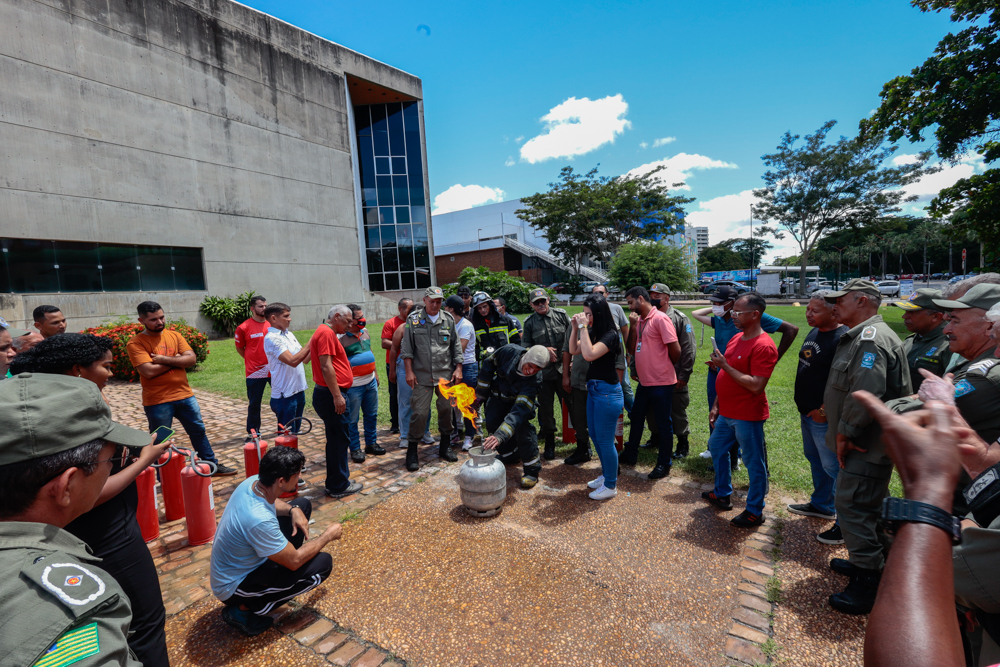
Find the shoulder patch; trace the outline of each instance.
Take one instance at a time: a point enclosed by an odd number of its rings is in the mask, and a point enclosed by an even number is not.
[[[100,653],[100,649],[97,622],[66,631],[32,666],[34,667],[65,667],[89,657]]]
[[[566,314],[566,310],[561,308],[553,307],[552,306],[551,310],[561,313]]]
[[[863,329],[860,338],[862,340],[874,340],[876,336],[877,332],[877,328],[873,325],[869,325]]]
[[[955,398],[961,397],[975,391],[975,387],[966,379],[962,379],[962,380],[955,384]]]
[[[872,352],[866,352],[863,356],[861,365],[863,368],[872,369],[874,366],[876,359],[876,354]]]
[[[106,589],[105,582],[92,571],[78,563],[52,563],[47,565],[41,574],[40,582],[43,586],[66,604],[76,606],[88,605],[103,595]],[[78,592],[74,590],[71,594],[65,589],[81,587],[85,583],[92,584]],[[88,595],[84,595],[88,590],[92,591]]]
[[[686,326],[686,332],[688,333],[692,333],[693,331],[692,326],[689,322]]]
[[[966,375],[982,376],[986,376],[992,368],[998,364],[998,360],[994,359],[985,359],[972,364],[968,369]]]

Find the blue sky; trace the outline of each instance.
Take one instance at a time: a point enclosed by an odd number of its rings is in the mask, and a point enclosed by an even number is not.
[[[668,168],[668,182],[685,181],[684,194],[698,199],[688,206],[689,220],[709,227],[712,243],[745,234],[752,189],[761,186],[762,155],[773,150],[786,130],[805,135],[830,118],[840,121],[833,134],[855,134],[858,122],[878,105],[882,84],[922,62],[952,25],[945,15],[921,13],[904,0],[764,2],[491,2],[443,3],[386,1],[369,3],[252,0],[248,5],[362,53],[419,76],[423,82],[431,197],[438,212],[514,198],[544,190],[566,164],[584,172],[599,163],[602,174],[617,175],[663,162]],[[971,159],[931,178],[913,190],[925,204],[936,190],[981,167]],[[914,153],[919,148],[903,143],[898,154]],[[794,255],[787,241],[774,254]]]

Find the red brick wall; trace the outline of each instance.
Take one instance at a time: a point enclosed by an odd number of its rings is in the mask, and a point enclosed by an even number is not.
[[[467,267],[486,266],[494,271],[504,271],[506,266],[516,266],[520,259],[519,253],[514,252],[516,257],[510,256],[511,252],[508,248],[505,262],[505,248],[496,248],[449,255],[442,255],[435,257],[437,279],[440,285],[457,282],[460,273]],[[511,275],[523,277],[527,282],[540,281],[541,269],[513,269],[506,272]]]

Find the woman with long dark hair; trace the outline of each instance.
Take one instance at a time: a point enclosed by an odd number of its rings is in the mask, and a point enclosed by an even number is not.
[[[610,309],[603,295],[591,294],[584,302],[584,312],[574,316],[571,323],[572,331],[569,343],[571,354],[581,354],[590,364],[587,375],[587,415],[588,429],[602,466],[603,474],[587,484],[594,491],[589,494],[590,498],[597,500],[609,499],[617,495],[618,454],[614,440],[618,418],[624,406],[624,399],[615,362],[621,350],[621,339]]]
[[[136,516],[138,496],[135,478],[161,455],[169,447],[169,442],[143,447],[138,456],[123,459],[132,463],[122,467],[120,458],[113,463],[112,475],[108,478],[94,507],[65,527],[67,531],[84,541],[101,560],[101,567],[115,578],[130,599],[132,610],[129,643],[130,648],[145,667],[169,666],[164,630],[165,611],[154,562],[142,538]],[[43,340],[30,350],[16,356],[10,368],[13,374],[27,372],[77,376],[92,381],[102,390],[113,373],[111,369],[114,343],[110,339],[90,334],[64,333]]]

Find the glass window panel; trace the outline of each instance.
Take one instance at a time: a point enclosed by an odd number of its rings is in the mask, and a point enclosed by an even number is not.
[[[410,225],[396,225],[396,236],[397,246],[400,247],[412,248],[413,246],[412,229]]]
[[[103,290],[99,266],[100,262],[97,243],[54,241],[56,256],[59,269],[60,292],[99,292]]]
[[[363,210],[363,217],[365,226],[373,226],[379,224],[379,214],[377,208],[367,208]]]
[[[405,174],[400,176],[392,176],[394,196],[393,195],[394,201],[397,205],[408,205],[408,191],[407,180]]]
[[[409,224],[410,220],[410,212],[408,207],[397,207],[396,210],[396,224]]]
[[[379,224],[386,225],[390,225],[394,224],[394,209],[391,207],[383,207],[379,209]]]
[[[378,203],[382,205],[392,205],[392,181],[390,176],[377,176],[376,179],[378,194]]]
[[[395,247],[396,245],[396,240],[395,227],[390,225],[384,225],[380,227],[381,240],[382,240],[382,248]]]
[[[399,270],[399,265],[397,252],[395,248],[383,248],[382,253],[383,267],[386,272]]]
[[[411,184],[423,183],[423,174],[422,153],[420,141],[420,136],[418,131],[407,131],[405,135],[407,159],[407,172],[410,176]]]
[[[415,245],[428,245],[428,240],[426,227],[423,225],[414,224],[412,227],[414,241]]]
[[[9,293],[13,291],[11,287],[7,264],[7,260],[9,253],[8,246],[7,248],[8,241],[5,239],[0,239],[0,293]]]
[[[359,136],[358,144],[360,168],[360,175],[362,187],[373,187],[375,182],[375,160],[373,152],[372,139],[370,136]]]
[[[373,291],[384,291],[384,277],[380,274],[369,274],[369,288]]]
[[[371,273],[377,273],[382,271],[381,250],[368,249],[367,252],[367,257],[368,271]]]
[[[400,245],[398,252],[400,271],[408,271],[412,272],[415,268],[414,257],[412,247]]]
[[[400,289],[399,277],[399,273],[385,273],[385,290],[396,290]]]
[[[409,188],[410,201],[410,205],[423,207],[425,203],[424,196],[424,191],[422,185],[419,187],[413,187]]]
[[[354,112],[355,124],[358,135],[372,136],[370,113],[368,106],[354,106]]]
[[[366,227],[366,247],[370,250],[378,250],[381,246],[378,226]]]
[[[405,174],[406,172],[406,157],[391,157],[392,167],[392,173],[396,175]]]
[[[101,245],[99,249],[102,269],[102,278],[105,291],[141,291],[136,255],[136,250],[134,246]]]
[[[381,175],[388,175],[391,173],[390,168],[390,158],[386,157],[376,157],[375,160],[376,174]]]
[[[410,218],[412,223],[417,224],[426,224],[426,212],[425,208],[422,204],[421,206],[411,206],[410,211]]]
[[[400,103],[390,103],[386,105],[390,147],[390,155],[397,156],[406,156],[406,148],[404,140],[404,130],[403,123],[402,108]]]
[[[388,132],[375,132],[373,135],[373,139],[374,155],[388,155],[389,151],[388,142]]]
[[[419,122],[418,107],[416,101],[402,102],[404,120],[406,129],[409,130],[414,127],[416,127]]]
[[[171,291],[175,290],[173,274],[171,252],[170,247],[146,246],[137,246],[138,265],[140,269],[140,279],[143,291]]]
[[[431,285],[431,281],[429,269],[426,272],[426,273],[418,271],[416,274],[417,286],[418,289],[429,287]]]
[[[377,189],[373,187],[369,188],[363,188],[363,199],[364,197],[363,206],[376,206],[378,202],[377,201]]]
[[[182,290],[202,291],[206,289],[202,252],[202,248],[181,248],[175,247],[171,249],[173,262],[175,289]],[[105,288],[107,291],[107,281],[105,277]]]
[[[375,156],[382,156],[389,155],[389,133],[386,118],[385,105],[382,104],[370,105],[372,120],[374,151]]]
[[[401,273],[401,289],[415,289],[415,278],[414,273],[411,272],[407,273]]]
[[[8,266],[12,292],[18,293],[59,292],[59,286],[55,252],[51,241],[24,239],[9,239]]]
[[[429,259],[428,246],[415,246],[414,251],[416,269],[429,269],[430,264]]]

